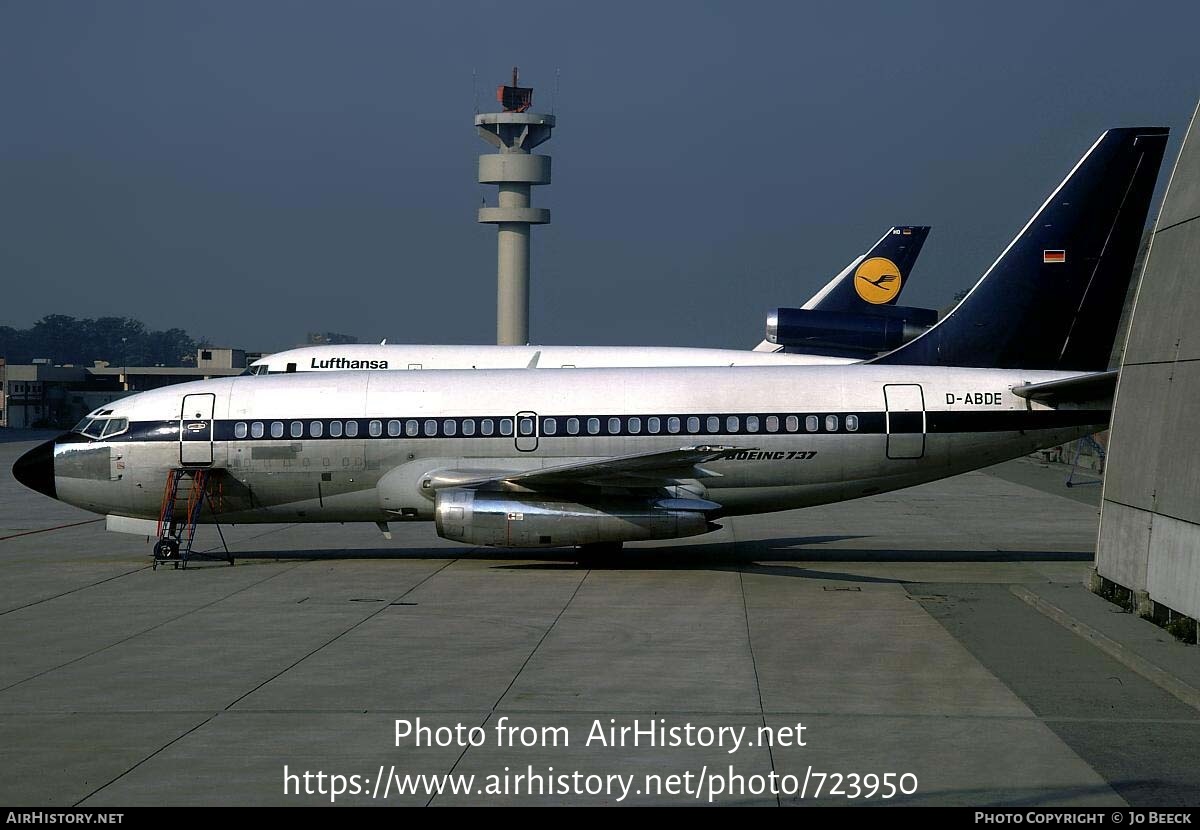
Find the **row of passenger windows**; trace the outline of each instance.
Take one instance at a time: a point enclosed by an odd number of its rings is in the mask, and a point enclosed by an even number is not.
[[[842,422],[838,415],[816,416],[781,416],[732,415],[723,417],[715,416],[637,416],[541,418],[541,436],[561,435],[716,434],[800,432],[839,432]],[[513,418],[372,420],[366,423],[366,433],[371,437],[397,437],[512,436],[514,427]],[[359,421],[296,421],[236,422],[234,429],[235,438],[291,437],[295,438],[358,437]],[[516,425],[520,436],[534,436],[536,427],[533,417],[520,417]],[[844,416],[845,431],[856,432],[859,428],[859,417],[853,414]]]
[[[480,435],[491,436],[498,434],[505,437],[513,434],[513,418],[497,419],[450,419],[441,420],[429,419],[422,421],[411,419],[404,421],[394,419],[386,422],[387,437],[452,436],[458,435],[461,426],[461,435],[468,436]],[[272,438],[282,438],[285,434],[285,423],[281,421],[267,422],[236,422],[234,429],[235,438],[263,438],[268,432]],[[326,435],[325,421],[308,421],[306,434],[305,422],[296,420],[286,424],[286,435],[295,438],[320,438]],[[359,422],[335,420],[328,422],[328,437],[336,438],[345,437],[353,438],[359,436]],[[371,437],[383,437],[385,426],[382,420],[370,420],[367,425],[367,434]],[[522,427],[524,435],[532,435],[532,423],[530,419],[523,419]]]
[[[576,435],[585,432],[592,435],[601,434],[602,426],[606,428],[606,434],[681,434],[724,434],[769,432],[774,433],[782,431],[794,433],[800,431],[800,417],[793,415],[782,418],[774,415],[763,418],[753,415],[743,417],[732,415],[723,419],[717,416],[671,416],[666,418],[634,416],[584,419],[572,417],[566,419],[563,425],[565,434]],[[553,436],[559,433],[558,418],[542,418],[542,435]],[[817,432],[821,430],[821,417],[814,415],[804,417],[804,432]],[[825,431],[832,432],[839,431],[839,415],[829,415],[824,418]],[[845,421],[847,431],[857,431],[860,425],[857,415],[847,415]]]

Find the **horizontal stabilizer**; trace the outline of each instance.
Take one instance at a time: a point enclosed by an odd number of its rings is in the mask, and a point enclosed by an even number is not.
[[[1117,369],[1105,372],[1091,373],[1062,379],[1013,387],[1011,392],[1022,398],[1055,407],[1066,405],[1088,403],[1105,400],[1112,401],[1118,376]]]

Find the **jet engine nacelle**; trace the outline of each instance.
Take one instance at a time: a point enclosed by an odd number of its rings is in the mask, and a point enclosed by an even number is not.
[[[720,527],[707,519],[707,512],[720,508],[718,504],[700,499],[663,498],[649,499],[606,497],[583,504],[529,495],[451,488],[437,491],[435,502],[435,521],[438,535],[446,539],[484,546],[520,547],[555,547],[602,543],[681,538],[705,533]]]
[[[790,308],[775,309],[767,318],[766,341],[784,346],[856,351],[875,353],[892,350],[915,338],[936,322],[938,312],[928,309],[882,305],[878,310],[870,313],[825,311]]]

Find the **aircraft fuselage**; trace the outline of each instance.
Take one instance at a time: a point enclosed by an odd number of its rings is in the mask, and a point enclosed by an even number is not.
[[[1012,386],[1064,378],[1076,372],[865,366],[831,367],[520,370],[422,372],[352,371],[222,379],[183,384],[139,394],[113,403],[109,417],[129,419],[126,432],[96,440],[72,433],[53,446],[54,496],[94,512],[156,520],[168,471],[182,466],[214,469],[216,519],[226,523],[423,520],[434,518],[434,491],[451,477],[517,471],[701,445],[719,445],[731,448],[691,478],[673,482],[670,491],[718,502],[723,515],[768,512],[860,497],[950,476],[1060,443],[1105,428],[1108,408],[1056,410],[1026,401],[1010,392]],[[617,492],[634,482],[613,481],[604,491]]]

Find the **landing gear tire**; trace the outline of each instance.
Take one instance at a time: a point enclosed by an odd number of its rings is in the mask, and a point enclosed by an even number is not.
[[[153,550],[154,558],[154,564],[153,569],[156,571],[159,565],[167,562],[173,562],[178,569],[179,547],[179,541],[169,538],[165,538],[159,540],[155,545]]]
[[[601,542],[576,546],[576,559],[579,564],[588,567],[600,567],[613,564],[614,560],[622,554],[623,542]]]

